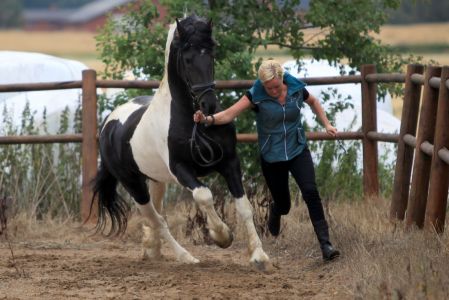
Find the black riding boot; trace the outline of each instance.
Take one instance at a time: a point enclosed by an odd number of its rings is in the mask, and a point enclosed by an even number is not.
[[[328,225],[325,219],[324,219],[317,222],[313,223],[314,229],[321,247],[322,255],[324,260],[329,261],[334,259],[339,256],[340,256],[340,252],[338,250],[334,249],[329,239],[329,234]]]
[[[271,203],[269,209],[268,224],[268,228],[272,236],[278,236],[280,231],[281,219],[281,215],[276,214],[273,210],[273,203]]]

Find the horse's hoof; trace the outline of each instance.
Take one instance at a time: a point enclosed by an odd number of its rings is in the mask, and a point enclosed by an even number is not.
[[[270,274],[274,273],[274,267],[271,261],[259,261],[255,260],[257,261],[252,261],[250,262],[251,264],[257,271],[262,272],[266,274]]]
[[[212,230],[209,230],[209,232],[216,245],[220,247],[221,248],[227,248],[231,246],[233,241],[233,233],[228,228],[227,231],[227,237],[225,238],[222,236],[218,235],[216,231]]]
[[[147,261],[145,260],[152,261],[156,261],[161,259],[162,257],[162,255],[160,251],[152,249],[143,249],[142,252],[142,260]]]
[[[273,266],[268,256],[262,249],[263,248],[256,248],[252,254],[250,259],[250,263],[259,271],[267,273],[272,273],[274,270]]]
[[[190,253],[186,252],[187,253],[184,253],[178,257],[178,261],[179,261],[186,264],[196,264],[200,262],[197,258],[193,257]]]

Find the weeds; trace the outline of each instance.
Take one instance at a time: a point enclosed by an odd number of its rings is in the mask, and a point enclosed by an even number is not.
[[[0,198],[0,235],[2,235],[7,229],[7,209],[11,206],[12,202],[12,198],[10,197],[2,197],[4,198]]]
[[[9,239],[7,230],[8,216],[8,210],[11,206],[12,202],[13,202],[11,197],[2,197],[0,200],[0,236],[3,236],[4,240],[7,242],[8,248],[10,252],[11,257],[10,257],[8,267],[14,267],[18,276],[26,278],[29,277],[25,270],[19,268],[17,262],[12,245]]]
[[[81,161],[80,144],[58,144],[12,145],[1,146],[0,159],[0,187],[4,194],[18,199],[12,213],[25,212],[32,218],[41,219],[46,216],[55,217],[69,217],[78,216],[81,194]],[[357,141],[319,141],[309,142],[309,146],[314,154],[320,158],[316,165],[316,174],[319,191],[324,200],[345,199],[362,199],[362,175],[360,165],[361,144]],[[260,174],[256,145],[239,144],[239,153],[241,157],[245,189],[255,211],[254,218],[257,231],[263,236],[266,232],[267,208],[271,198]],[[43,134],[48,133],[46,111],[42,115],[43,123],[38,129],[35,123],[36,117],[28,104],[23,111],[21,126],[15,126],[12,118],[4,107],[3,114],[3,123],[0,131],[1,135],[29,135],[38,133]],[[204,177],[204,182],[210,187],[214,195],[216,210],[221,217],[226,219],[225,208],[226,201],[232,201],[225,183],[218,175]],[[81,126],[81,111],[79,105],[77,111],[71,112],[67,107],[61,114],[58,134],[72,132],[79,133]],[[391,193],[393,178],[393,167],[380,164],[381,183],[382,195],[386,197]],[[197,211],[188,221],[190,227],[197,226],[204,234],[205,241],[209,240],[205,217]],[[331,121],[337,112],[350,107],[349,99],[341,99],[328,111]],[[99,115],[113,108],[117,103],[102,97],[99,102]],[[177,199],[180,188],[169,187],[165,200]],[[292,179],[291,184],[291,192],[296,206],[300,198],[300,192]],[[326,101],[339,95],[329,95],[323,97]],[[306,128],[310,131],[318,128]]]
[[[25,211],[30,217],[41,219],[48,214],[53,217],[60,216],[70,217],[78,214],[81,194],[81,156],[79,144],[33,144],[29,145],[2,145],[0,153],[0,189],[3,195],[7,195],[16,200],[10,212],[14,214]],[[1,124],[0,134],[5,136],[12,135],[21,135],[48,134],[46,112],[44,111],[42,117],[42,124],[39,128],[35,123],[36,116],[27,104],[22,114],[22,121],[20,125],[15,124],[4,107],[3,114],[3,124]],[[62,134],[70,132],[80,132],[80,109],[72,113],[68,108],[63,111],[61,115],[58,133]],[[76,115],[72,123],[72,115]]]

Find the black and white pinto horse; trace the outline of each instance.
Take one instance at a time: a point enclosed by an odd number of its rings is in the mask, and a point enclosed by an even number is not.
[[[236,141],[235,128],[233,124],[206,127],[202,124],[194,124],[193,114],[196,109],[201,109],[206,116],[221,110],[214,89],[214,66],[212,30],[212,24],[196,16],[190,16],[173,24],[169,30],[165,53],[165,72],[159,88],[150,102],[149,97],[138,97],[116,108],[106,119],[100,133],[100,146],[101,162],[95,182],[94,194],[98,196],[98,217],[97,230],[104,232],[109,215],[111,223],[110,235],[122,233],[126,229],[129,207],[115,191],[119,181],[135,200],[142,215],[148,219],[150,227],[144,226],[143,251],[145,258],[158,258],[161,254],[161,242],[165,241],[173,250],[178,260],[185,263],[196,263],[200,261],[194,257],[173,238],[165,220],[161,215],[162,203],[166,183],[177,182],[191,191],[195,201],[206,216],[210,235],[218,246],[225,248],[231,245],[233,238],[232,232],[217,214],[214,208],[212,192],[197,178],[215,171],[223,176],[235,201],[236,208],[246,227],[250,257],[250,262],[261,268],[265,268],[269,262],[267,254],[263,251],[261,242],[254,225],[252,208],[243,189],[240,163],[235,151]]]

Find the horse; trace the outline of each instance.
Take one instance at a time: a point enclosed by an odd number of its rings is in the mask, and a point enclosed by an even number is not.
[[[135,202],[140,212],[148,221],[150,226],[144,226],[143,253],[145,258],[155,259],[161,256],[161,241],[165,241],[174,252],[177,260],[183,263],[199,263],[198,259],[194,257],[174,239],[170,232],[165,219],[161,216],[162,202],[167,183],[174,182],[186,187],[192,194],[194,200],[207,218],[207,226],[211,237],[219,247],[228,248],[234,239],[230,229],[218,216],[213,205],[213,196],[210,189],[198,179],[213,172],[218,172],[225,179],[227,186],[235,201],[235,207],[246,227],[251,264],[263,269],[270,264],[269,258],[262,248],[262,244],[254,225],[252,208],[243,188],[240,162],[236,152],[236,132],[234,124],[207,127],[203,124],[198,124],[193,121],[194,110],[200,109],[206,116],[221,110],[215,91],[214,70],[214,52],[215,43],[212,36],[212,22],[195,15],[191,15],[175,22],[170,27],[166,43],[164,73],[159,88],[152,98],[144,96],[137,97],[114,109],[103,123],[99,136],[100,164],[93,186],[93,199],[97,198],[98,208],[97,231],[104,232],[110,219],[109,236],[123,233],[126,229],[129,206],[118,194],[116,188],[119,181]]]

